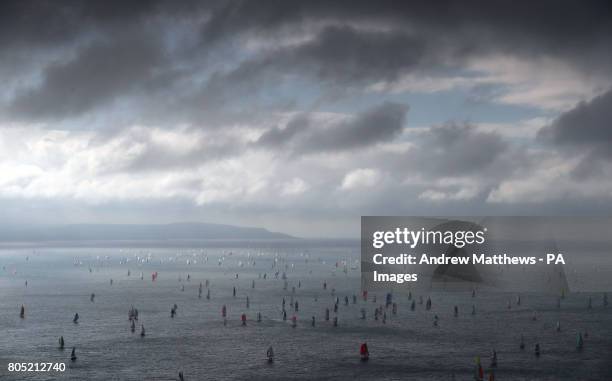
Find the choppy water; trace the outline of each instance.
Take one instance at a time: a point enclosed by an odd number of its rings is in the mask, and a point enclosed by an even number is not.
[[[588,294],[568,294],[558,310],[555,297],[525,293],[518,307],[514,295],[478,292],[474,299],[470,293],[431,293],[432,311],[418,304],[412,312],[407,295],[394,295],[398,308],[397,316],[387,311],[387,323],[373,320],[374,308],[385,300],[380,292],[376,303],[360,300],[353,305],[352,294],[360,295],[358,243],[294,241],[277,243],[206,243],[150,248],[42,248],[0,249],[0,379],[143,380],[174,380],[182,369],[187,380],[263,379],[272,380],[302,379],[425,380],[473,380],[475,356],[481,356],[486,369],[492,348],[499,354],[495,380],[612,380],[612,306],[602,307],[602,295],[592,294],[593,309],[586,309]],[[65,373],[7,373],[7,362],[66,362]],[[299,305],[297,329],[282,320],[281,307],[284,296],[290,318],[292,286]],[[137,308],[148,335],[144,338],[130,332],[127,312],[132,304]],[[338,313],[339,327],[323,320],[326,307],[333,311],[332,288],[341,301]],[[372,360],[366,363],[359,362],[359,344],[367,340]],[[198,298],[198,284],[210,280],[211,299]],[[576,351],[576,333],[588,331],[583,351]],[[267,346],[273,345],[277,357],[273,365],[265,363]],[[220,313],[223,303],[228,306],[228,324],[224,327]],[[541,344],[542,354],[538,359],[532,354],[535,341]],[[75,346],[79,360],[70,363],[70,347]],[[245,328],[240,325],[240,314],[247,313],[249,321]],[[57,349],[59,335],[65,338],[66,350]],[[525,336],[526,350],[519,350],[520,334]],[[19,319],[20,305],[25,304],[26,319]],[[170,309],[176,302],[178,315],[170,319]],[[360,320],[360,309],[366,307],[368,320]],[[282,271],[287,273],[288,289],[283,289]],[[440,317],[439,327],[432,326],[434,313]],[[453,305],[459,305],[459,317],[453,317]],[[316,328],[309,325],[313,314],[318,319]],[[79,325],[71,321],[77,311],[80,316]],[[555,332],[556,321],[561,321],[562,332]],[[156,282],[150,280],[153,271],[160,273]],[[263,313],[263,322],[256,323],[257,312]],[[476,305],[477,315],[470,314],[472,304]],[[232,297],[232,287],[237,286],[237,298]],[[246,295],[250,297],[250,308],[246,309]],[[349,296],[349,306],[344,306],[344,296]],[[96,293],[95,302],[90,302],[90,293]],[[343,259],[348,262],[346,274],[342,263]],[[137,257],[150,259],[138,264]],[[507,308],[508,299],[513,301],[512,309]],[[258,277],[267,272],[267,280]],[[537,321],[531,320],[537,310]]]

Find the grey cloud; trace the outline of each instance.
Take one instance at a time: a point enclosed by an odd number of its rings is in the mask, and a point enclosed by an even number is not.
[[[43,74],[43,81],[39,86],[23,91],[14,98],[9,106],[9,111],[14,114],[31,118],[59,118],[81,114],[137,89],[160,78],[156,69],[165,64],[166,57],[162,46],[143,40],[127,39],[121,40],[96,42],[79,50],[75,58],[65,63],[61,63],[48,67]]]
[[[375,143],[389,141],[398,135],[404,127],[408,106],[396,103],[386,102],[386,103],[367,111],[357,116],[354,120],[344,123],[330,131],[312,133],[307,135],[303,141],[300,150],[305,152],[328,151],[339,149],[350,149],[369,145]]]
[[[153,98],[156,107],[162,104],[156,97],[157,90],[177,84],[181,77],[177,68],[184,68],[180,39],[173,37],[174,27],[182,27],[196,19],[205,18],[209,8],[214,2],[147,0],[128,3],[116,0],[83,2],[70,0],[50,1],[25,0],[3,2],[0,6],[0,73],[18,78],[22,85],[9,93],[0,94],[9,101],[0,105],[0,112],[6,118],[17,120],[37,119],[45,121],[79,117],[90,111],[103,111],[97,116],[132,113],[129,119],[142,119],[147,110],[131,107],[136,95],[146,99],[141,107],[149,107]],[[112,109],[105,108],[113,99],[120,98],[126,102]],[[79,120],[84,129],[89,127],[90,121]]]
[[[391,194],[399,195],[403,193],[412,194],[416,197],[423,191],[437,191],[447,194],[458,193],[462,191],[468,191],[473,200],[465,199],[454,201],[445,200],[445,204],[456,202],[480,202],[484,203],[489,192],[494,189],[503,181],[517,174],[530,170],[541,161],[541,157],[528,151],[522,146],[508,140],[494,132],[484,132],[471,124],[450,122],[444,125],[436,126],[417,132],[412,132],[401,137],[407,142],[411,143],[410,148],[403,152],[376,152],[360,156],[359,166],[378,169],[388,175],[392,182],[387,191],[386,198]]]
[[[366,111],[347,121],[336,123],[324,127],[317,125],[315,121],[302,114],[290,121],[284,129],[276,127],[269,129],[255,142],[255,146],[264,147],[276,147],[294,154],[304,154],[348,150],[391,140],[397,136],[405,126],[406,115],[408,110],[408,106],[389,102],[383,104]]]
[[[349,26],[329,26],[324,28],[311,40],[301,44],[267,51],[263,54],[243,61],[234,69],[226,72],[216,72],[206,84],[200,95],[201,99],[210,106],[218,105],[239,95],[246,93],[257,94],[274,82],[284,80],[283,74],[288,74],[313,78],[329,88],[327,89],[361,86],[377,81],[390,81],[405,73],[429,71],[436,67],[440,70],[440,64],[445,56],[460,55],[453,52],[454,48],[447,45],[436,44],[433,36],[427,40],[419,36],[412,36],[404,32],[392,31],[363,30]],[[448,63],[455,62],[449,59]]]
[[[287,69],[294,68],[300,68],[304,71],[311,71],[317,77],[323,80],[337,82],[352,82],[357,83],[367,80],[391,80],[403,72],[417,69],[432,63],[432,57],[439,53],[432,47],[430,42],[404,34],[380,31],[361,31],[351,27],[341,26],[326,27],[314,40],[284,52],[279,52],[266,59],[266,66],[283,66]]]
[[[538,139],[554,147],[570,158],[578,154],[581,158],[577,166],[572,170],[571,174],[577,181],[593,177],[608,177],[612,168],[612,129],[611,125],[612,117],[612,90],[611,90],[595,98],[589,102],[581,102],[574,108],[557,117],[551,124],[541,129],[538,134]]]
[[[390,0],[373,2],[365,0],[332,2],[320,1],[287,1],[269,2],[267,8],[257,1],[224,2],[214,8],[211,20],[203,28],[204,39],[208,41],[227,38],[241,33],[262,34],[272,34],[280,30],[285,31],[305,26],[311,21],[322,21],[339,25],[350,23],[368,23],[411,32],[422,40],[442,40],[455,47],[463,54],[470,54],[476,51],[501,51],[526,54],[549,54],[607,71],[612,58],[611,49],[607,42],[612,34],[612,27],[609,22],[612,10],[607,1],[594,1],[587,4],[577,2],[548,0],[535,3],[520,3],[504,1],[466,1],[452,0],[433,2],[398,2]]]
[[[418,175],[428,179],[435,179],[453,177],[457,178],[467,176],[481,176],[491,180],[510,175],[513,171],[531,164],[520,148],[515,147],[497,133],[479,131],[476,126],[468,123],[459,123],[451,121],[443,125],[433,127],[402,137],[405,142],[411,143],[411,147],[404,152],[378,152],[370,159],[373,166],[387,169],[401,178],[407,175]]]
[[[503,1],[477,1],[468,3],[456,0],[438,2],[304,1],[180,1],[141,1],[137,2],[97,1],[83,2],[66,0],[57,2],[35,1],[4,1],[0,10],[0,46],[3,51],[45,49],[69,50],[77,42],[97,35],[109,43],[143,57],[141,61],[120,56],[114,67],[116,74],[101,68],[99,83],[87,77],[85,65],[107,65],[109,60],[99,55],[100,63],[90,61],[95,53],[84,48],[84,56],[70,63],[52,66],[43,71],[42,88],[23,89],[9,107],[15,118],[42,117],[73,117],[94,109],[119,96],[140,96],[151,100],[129,111],[143,117],[157,111],[171,121],[193,123],[207,113],[232,113],[235,108],[244,108],[243,102],[253,102],[253,110],[262,106],[258,94],[283,82],[286,73],[312,77],[336,87],[360,86],[372,81],[391,80],[406,72],[442,71],[460,65],[465,59],[486,53],[502,53],[527,56],[555,56],[589,70],[609,72],[612,62],[610,8],[606,2],[594,1],[587,4],[568,1],[540,1],[535,4],[519,4]],[[210,78],[202,90],[190,93],[185,83],[210,69],[203,57],[216,54],[221,42],[228,42],[221,50],[232,51],[234,41],[245,36],[281,37],[315,30],[322,25],[312,41],[277,49],[263,50],[254,56],[239,56]],[[176,55],[169,61],[157,60],[151,47],[183,43],[172,30],[177,24],[199,33],[199,44],[190,54]],[[187,94],[180,94],[181,104],[166,103],[147,90],[151,86],[181,88]],[[174,71],[176,67],[191,68],[181,74]],[[247,91],[253,95],[249,101],[241,99]],[[156,33],[143,33],[158,29],[159,24],[166,25]],[[150,76],[151,67],[155,69],[155,81]],[[134,92],[134,88],[147,89],[144,93]],[[140,41],[131,45],[121,41]],[[128,66],[140,70],[125,71]]]
[[[446,0],[434,2],[399,2],[391,0],[372,1],[364,0],[340,1],[269,1],[247,0],[219,1],[191,1],[147,0],[132,2],[113,0],[97,0],[85,2],[74,0],[47,1],[41,0],[4,1],[0,6],[0,47],[5,48],[24,45],[37,46],[63,44],[91,31],[102,33],[129,25],[145,23],[157,18],[167,18],[175,21],[184,18],[194,21],[194,27],[200,27],[203,43],[208,44],[246,34],[275,34],[307,27],[314,22],[325,22],[336,25],[351,23],[361,23],[401,29],[432,37],[441,36],[455,44],[461,40],[475,42],[471,44],[459,43],[464,49],[485,43],[491,48],[516,49],[571,56],[570,52],[604,50],[609,53],[608,41],[612,27],[609,22],[612,11],[605,0],[584,2],[544,0],[533,3],[520,3],[505,1],[474,1]],[[588,57],[573,57],[587,61]]]
[[[467,124],[460,125],[451,123],[447,125],[432,128],[429,135],[422,140],[419,152],[415,154],[421,159],[421,167],[426,170],[431,170],[433,174],[443,176],[462,175],[481,172],[486,168],[490,166],[508,149],[509,145],[497,134],[477,131],[474,126]]]
[[[76,0],[61,0],[57,1],[45,0],[11,0],[0,3],[0,49],[41,48],[60,47],[75,41],[90,33],[105,34],[139,25],[161,15],[168,17],[180,17],[188,15],[200,14],[212,6],[214,2],[183,1],[179,2],[164,0],[144,0],[132,2],[127,2],[119,0],[97,0],[84,2]]]
[[[612,49],[606,41],[612,38],[612,28],[609,22],[610,8],[595,2],[589,7],[568,2],[539,2],[536,7],[504,2],[466,2],[448,1],[442,4],[420,3],[374,3],[369,2],[331,3],[308,2],[297,5],[290,2],[281,2],[268,10],[248,1],[225,4],[213,12],[211,20],[205,25],[205,41],[226,39],[245,33],[260,35],[290,34],[308,27],[309,23],[318,21],[328,25],[317,31],[313,39],[303,43],[264,51],[259,55],[241,62],[235,69],[217,73],[206,86],[204,100],[214,106],[245,92],[257,93],[272,83],[285,80],[287,74],[316,79],[327,86],[324,91],[335,91],[339,88],[359,88],[377,81],[392,81],[403,74],[434,74],[454,69],[461,70],[470,58],[496,53],[528,58],[552,56],[570,64],[584,72],[609,74],[612,66]]]
[[[273,127],[264,132],[257,140],[256,144],[262,146],[274,147],[281,146],[287,143],[297,135],[310,127],[310,121],[306,115],[301,114],[288,122],[285,128]]]
[[[151,142],[148,143],[143,152],[126,164],[121,170],[131,173],[144,171],[177,170],[183,169],[192,170],[207,162],[233,156],[239,153],[243,147],[239,144],[235,142],[226,141],[226,142],[221,141],[207,142],[201,139],[197,144],[198,148],[184,152],[178,152],[175,150],[170,150],[165,146]]]
[[[612,173],[612,167],[609,160],[609,153],[602,154],[599,150],[593,150],[584,156],[571,171],[570,174],[573,179],[580,181],[595,178],[608,178]]]
[[[572,109],[561,115],[550,125],[540,130],[539,135],[540,138],[563,146],[587,147],[598,146],[605,146],[612,154],[612,129],[610,125],[612,118],[612,89],[604,94],[595,98],[589,102],[582,102]]]

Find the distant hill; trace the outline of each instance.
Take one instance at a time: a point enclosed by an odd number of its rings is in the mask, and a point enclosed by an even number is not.
[[[9,242],[56,241],[95,241],[118,240],[188,240],[211,239],[285,239],[296,238],[286,234],[269,231],[263,228],[247,227],[205,223],[174,223],[170,224],[80,224],[64,225],[0,226],[0,241]]]

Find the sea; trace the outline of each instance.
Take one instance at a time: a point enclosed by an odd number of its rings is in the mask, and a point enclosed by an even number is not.
[[[0,247],[0,380],[178,380],[181,371],[185,380],[474,380],[478,360],[487,379],[492,372],[495,380],[612,380],[612,306],[604,306],[602,293],[567,293],[559,303],[559,295],[528,293],[516,294],[491,291],[444,291],[392,292],[397,311],[385,306],[386,292],[370,291],[364,301],[361,287],[359,242],[350,240],[286,240],[214,241],[24,243]],[[9,363],[64,363],[65,371],[9,371]],[[139,311],[136,332],[131,333],[128,312],[133,307]],[[360,360],[359,348],[366,341],[370,354],[369,362]],[[271,345],[275,352],[274,362],[268,363],[265,352]],[[374,312],[381,304],[386,317],[374,320]],[[583,335],[584,346],[577,349],[577,334]],[[493,350],[497,356],[497,367],[490,367]],[[64,337],[65,349],[58,349],[60,335]],[[225,323],[221,313],[224,304],[228,310]],[[533,354],[536,343],[540,345],[540,357]],[[421,299],[433,302],[430,311]],[[146,336],[140,337],[141,324],[146,328]],[[78,359],[69,359],[73,346]],[[330,321],[325,321],[325,310],[330,309]],[[295,314],[298,326],[292,327],[291,319]],[[283,298],[288,320],[283,320]],[[176,303],[176,316],[171,318],[171,310]],[[246,314],[246,325],[242,325],[241,315]],[[526,347],[520,349],[521,336]],[[78,312],[78,324],[72,321]],[[19,317],[22,304],[25,314]],[[338,299],[338,312],[333,312]]]

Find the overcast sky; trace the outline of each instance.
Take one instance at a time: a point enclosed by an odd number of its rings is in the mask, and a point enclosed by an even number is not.
[[[203,2],[175,1],[3,1],[0,5],[0,217],[3,223],[156,223],[198,221],[260,226],[301,236],[358,236],[360,215],[561,215],[612,214],[612,12],[607,1],[434,1],[421,2],[280,0]]]

